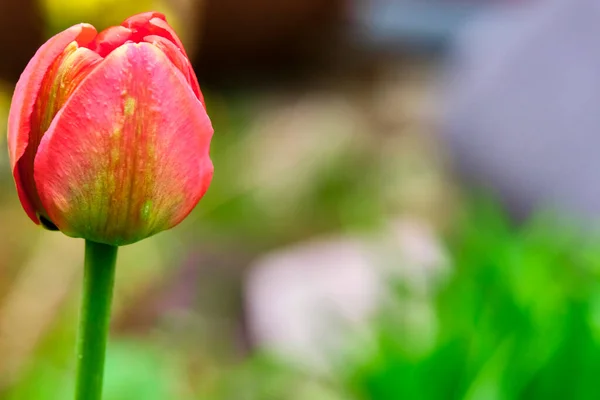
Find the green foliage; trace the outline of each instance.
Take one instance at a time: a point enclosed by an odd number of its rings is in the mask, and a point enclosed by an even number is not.
[[[103,398],[107,400],[141,399],[148,400],[162,400],[175,397],[183,400],[190,397],[185,397],[177,389],[180,384],[183,370],[171,354],[165,349],[143,340],[121,340],[114,340],[110,345],[107,354],[104,393]],[[1,398],[9,400],[33,399],[38,400],[61,400],[73,398],[74,378],[74,369],[68,364],[61,365],[55,360],[49,359],[42,361],[37,360],[23,379]],[[71,345],[69,351],[62,349],[62,358],[75,352]]]
[[[514,227],[498,207],[480,203],[471,207],[446,240],[452,271],[439,279],[431,292],[417,292],[399,281],[394,290],[394,299],[384,305],[379,316],[368,328],[372,335],[365,344],[354,348],[352,353],[331,361],[333,373],[324,376],[312,371],[300,371],[283,360],[274,360],[258,353],[234,366],[208,358],[200,360],[173,343],[158,345],[152,340],[114,338],[109,347],[106,382],[106,400],[137,398],[146,400],[174,398],[183,399],[246,400],[386,400],[409,399],[427,400],[594,399],[598,398],[597,379],[600,367],[600,249],[589,239],[553,220],[539,218]],[[2,398],[48,400],[69,398],[72,378],[73,328],[66,317],[57,327],[71,326],[70,330],[58,329],[40,345],[36,359],[22,379]],[[198,371],[190,365],[201,365]]]
[[[600,252],[594,245],[594,240],[583,241],[581,235],[554,220],[539,218],[519,226],[513,226],[498,207],[480,203],[468,208],[468,212],[446,241],[453,271],[441,280],[430,295],[415,292],[399,281],[394,300],[387,303],[369,330],[374,336],[363,345],[359,345],[348,355],[332,361],[334,373],[324,377],[310,371],[301,372],[280,362],[272,362],[263,355],[258,355],[220,377],[215,393],[203,398],[235,400],[272,400],[319,399],[318,395],[300,396],[302,386],[318,387],[324,398],[361,400],[434,399],[498,400],[521,399],[598,399],[597,380],[600,364]],[[406,318],[408,310],[432,318]]]
[[[358,365],[347,369],[346,382],[358,399],[388,400],[397,399],[593,399],[598,398],[597,379],[600,367],[600,288],[598,276],[600,269],[600,252],[587,243],[582,243],[574,233],[565,232],[560,224],[539,219],[519,228],[509,226],[501,212],[494,207],[475,207],[448,242],[451,254],[453,273],[433,298],[436,334],[429,351],[418,354],[404,338],[403,331],[411,328],[395,321],[394,315],[398,310],[392,307],[383,311],[379,324],[374,328],[377,333],[377,349]],[[400,300],[405,299],[406,291],[398,291]]]

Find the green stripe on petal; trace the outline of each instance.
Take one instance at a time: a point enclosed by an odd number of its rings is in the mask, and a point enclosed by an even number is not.
[[[191,211],[205,192],[212,177],[212,166],[208,153],[212,129],[208,116],[183,76],[159,49],[149,43],[125,44],[114,51],[96,68],[73,94],[56,117],[42,140],[35,163],[35,179],[42,202],[53,222],[68,235],[113,245],[122,245],[134,242],[176,225]]]

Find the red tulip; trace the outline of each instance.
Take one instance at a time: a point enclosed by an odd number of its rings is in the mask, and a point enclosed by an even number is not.
[[[129,244],[176,225],[188,215],[205,193],[212,178],[213,166],[209,156],[209,146],[213,131],[196,77],[181,42],[162,14],[150,12],[132,16],[121,25],[109,28],[98,34],[93,26],[86,24],[76,25],[54,36],[39,49],[22,74],[16,86],[9,115],[8,130],[9,153],[14,178],[22,206],[33,221],[71,236],[113,245]]]

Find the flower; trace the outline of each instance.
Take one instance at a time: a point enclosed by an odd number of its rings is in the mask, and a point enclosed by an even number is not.
[[[208,154],[213,131],[196,77],[181,42],[162,14],[155,11],[131,16],[119,26],[111,27],[99,33],[89,24],[78,24],[52,37],[39,49],[22,74],[15,88],[8,120],[8,145],[12,171],[21,203],[30,218],[50,229],[57,229],[70,236],[113,245],[129,244],[175,226],[187,216],[205,193],[212,178],[213,166]]]

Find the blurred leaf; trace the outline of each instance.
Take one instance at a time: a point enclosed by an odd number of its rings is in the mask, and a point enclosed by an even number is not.
[[[128,400],[133,399],[156,400],[163,400],[176,397],[173,389],[181,375],[181,371],[165,351],[158,348],[151,343],[145,343],[139,340],[133,341],[121,341],[110,344],[107,358],[104,395],[105,400]]]
[[[520,228],[511,227],[500,209],[488,203],[480,203],[471,208],[456,232],[448,241],[454,265],[454,274],[437,296],[437,316],[440,328],[435,347],[430,353],[415,357],[402,339],[404,327],[393,322],[394,309],[385,309],[375,329],[378,333],[379,349],[360,365],[347,366],[347,382],[360,399],[389,400],[402,398],[413,399],[537,399],[558,398],[581,399],[595,398],[596,388],[595,367],[600,361],[600,344],[598,340],[598,251],[591,243],[583,241],[565,225],[548,219],[536,219]]]

